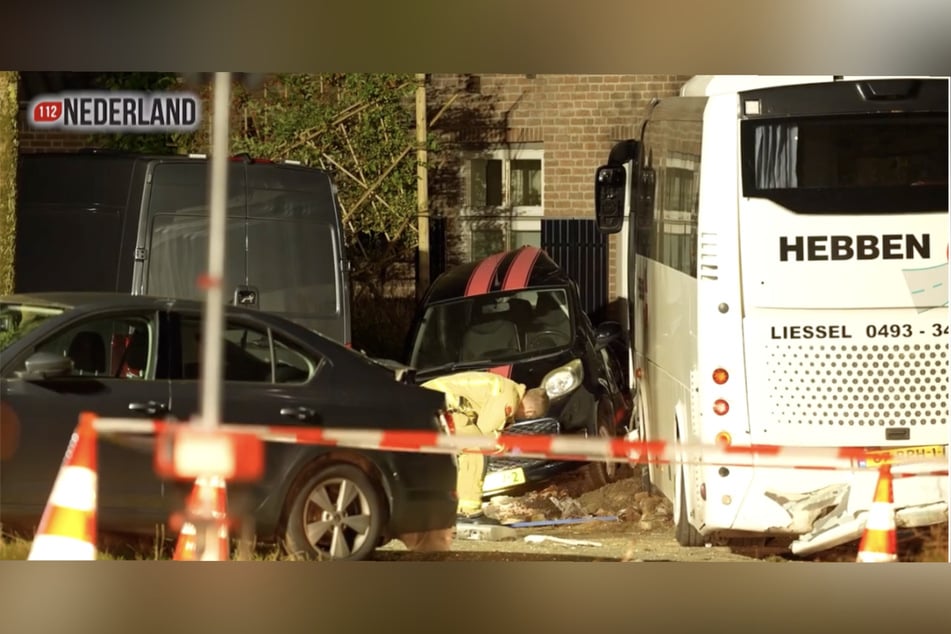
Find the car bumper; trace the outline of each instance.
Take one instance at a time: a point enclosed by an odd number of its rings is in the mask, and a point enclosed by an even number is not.
[[[527,484],[534,484],[543,482],[555,475],[578,467],[580,463],[572,461],[529,461],[523,467],[518,460],[509,459],[502,461],[490,461],[483,488],[483,497],[488,497],[516,489]]]
[[[484,498],[514,490],[525,485],[542,482],[557,474],[576,468],[581,464],[575,461],[550,460],[542,458],[514,458],[506,456],[490,456],[487,461],[483,492]],[[563,425],[553,412],[550,416],[529,421],[521,421],[504,429],[502,434],[521,435],[559,435]]]

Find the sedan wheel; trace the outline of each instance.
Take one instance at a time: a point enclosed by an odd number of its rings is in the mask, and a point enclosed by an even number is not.
[[[375,549],[381,537],[385,516],[385,509],[376,488],[364,472],[352,465],[338,464],[324,468],[313,474],[292,500],[287,519],[286,540],[289,553],[311,559],[357,560],[367,558]]]

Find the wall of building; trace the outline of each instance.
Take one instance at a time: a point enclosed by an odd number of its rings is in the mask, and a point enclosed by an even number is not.
[[[39,130],[31,128],[28,124],[26,108],[22,106],[19,115],[18,142],[20,153],[57,152],[75,151],[84,148],[91,147],[89,135],[53,130]]]
[[[652,98],[676,95],[689,76],[677,75],[515,75],[511,74],[449,75],[431,75],[429,96],[430,112],[435,114],[454,94],[456,99],[432,128],[440,134],[441,148],[435,155],[430,192],[430,213],[452,217],[460,207],[465,184],[460,177],[459,150],[464,147],[495,146],[511,143],[535,143],[543,149],[544,213],[545,217],[594,218],[593,178],[596,168],[606,162],[610,150],[617,141],[635,137]],[[617,265],[615,256],[609,258],[609,295],[616,296]],[[609,250],[616,251],[617,235],[610,238]]]

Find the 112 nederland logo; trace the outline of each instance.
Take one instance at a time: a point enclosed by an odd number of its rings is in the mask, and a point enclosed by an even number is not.
[[[28,120],[31,127],[39,129],[54,129],[86,133],[95,132],[124,132],[149,133],[191,132],[197,130],[201,121],[201,102],[195,94],[186,92],[94,91],[83,91],[39,96],[31,102],[28,112]]]

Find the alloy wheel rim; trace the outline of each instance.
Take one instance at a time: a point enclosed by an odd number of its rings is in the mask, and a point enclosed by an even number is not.
[[[336,478],[323,481],[312,489],[305,502],[302,520],[305,534],[308,541],[318,552],[333,559],[346,558],[359,549],[366,541],[371,529],[372,514],[369,499],[357,484],[345,478]]]

